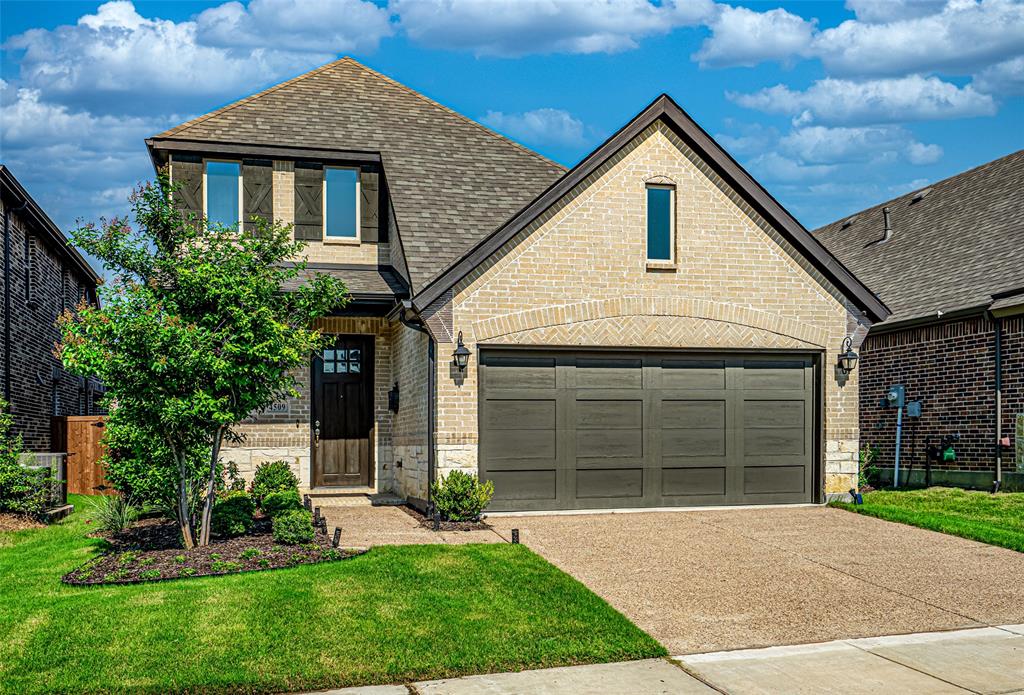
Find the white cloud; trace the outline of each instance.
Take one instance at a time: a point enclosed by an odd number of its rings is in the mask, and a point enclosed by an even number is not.
[[[298,51],[334,53],[367,51],[376,49],[381,39],[393,35],[394,29],[388,10],[363,0],[321,0],[314,2],[299,0],[252,0],[246,6],[239,2],[230,2],[204,11],[196,17],[198,43],[210,46],[258,48],[271,43]]]
[[[820,58],[827,71],[834,75],[877,76],[939,71],[949,74],[968,74],[987,65],[1024,53],[1024,4],[1010,0],[950,0],[940,13],[897,18],[885,23],[866,23],[862,21],[849,20],[816,36],[811,51]],[[889,9],[907,8],[906,4]]]
[[[976,75],[971,84],[980,91],[991,94],[1003,96],[1019,95],[1024,94],[1024,55],[986,68]]]
[[[248,10],[233,2],[208,10],[195,21],[176,22],[141,16],[131,2],[120,0],[101,5],[95,14],[82,16],[76,24],[49,29],[33,29],[8,39],[3,48],[24,53],[20,60],[20,79],[25,86],[42,89],[48,100],[86,108],[94,113],[158,113],[173,109],[191,109],[219,103],[336,58],[337,51],[352,48],[372,49],[391,28],[381,24],[379,8],[356,0],[341,0],[331,7],[345,19],[329,22],[320,15],[321,4],[300,4],[309,11],[295,11],[291,20],[284,20],[288,7],[277,0],[255,0]],[[232,47],[221,45],[232,26],[240,30]],[[336,40],[339,48],[327,48]]]
[[[805,164],[793,158],[786,157],[776,152],[768,152],[753,158],[749,162],[749,166],[759,179],[769,181],[792,182],[799,182],[811,180],[819,180],[824,177],[833,174],[837,169],[837,165]]]
[[[779,148],[782,153],[798,158],[802,163],[819,163],[830,164],[860,162],[867,162],[875,165],[902,160],[918,165],[935,163],[942,156],[943,150],[937,145],[921,143],[906,129],[896,126],[850,127],[829,128],[821,125],[795,129],[780,139]]]
[[[939,12],[946,5],[946,0],[846,0],[845,6],[856,14],[858,20],[868,23],[882,23],[925,16]]]
[[[782,9],[759,12],[746,8],[721,5],[716,16],[709,24],[712,34],[693,57],[704,67],[753,66],[761,62],[772,60],[787,62],[795,56],[805,55],[810,48],[816,20],[807,21]]]
[[[489,111],[480,121],[518,141],[534,145],[582,145],[585,139],[583,123],[564,110],[549,108],[542,108],[522,113],[508,114],[496,111]]]
[[[401,26],[410,39],[427,47],[471,51],[478,55],[512,57],[535,53],[611,53],[636,48],[640,38],[668,33],[675,27],[699,24],[715,12],[712,0],[669,0],[656,4],[647,0],[600,0],[593,2],[574,0],[392,0],[388,8],[400,16]]]
[[[782,84],[750,94],[726,93],[729,98],[744,107],[766,112],[794,116],[794,125],[855,125],[949,119],[994,115],[997,106],[990,95],[978,92],[970,84],[962,88],[934,77],[912,76],[859,82],[828,78],[816,82],[805,91],[795,91]]]
[[[906,148],[906,155],[909,162],[915,165],[923,165],[935,163],[940,160],[943,154],[943,150],[939,145],[933,144],[925,144],[917,141],[909,143]]]

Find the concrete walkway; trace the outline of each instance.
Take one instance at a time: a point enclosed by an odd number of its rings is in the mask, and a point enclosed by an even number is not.
[[[365,687],[326,691],[332,695],[510,695],[529,692],[541,695],[581,695],[613,693],[648,695],[728,693],[732,695],[826,693],[852,695],[881,693],[952,694],[973,693],[987,695],[1024,693],[1024,624],[998,627],[834,641],[816,644],[680,656],[669,660],[649,660],[475,676],[402,685]]]

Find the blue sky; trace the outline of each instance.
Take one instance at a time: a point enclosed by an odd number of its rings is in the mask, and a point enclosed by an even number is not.
[[[843,2],[779,2],[520,0],[321,0],[250,0],[246,2],[34,2],[6,0],[0,6],[2,159],[64,230],[77,220],[125,213],[127,193],[137,181],[153,176],[142,138],[341,56],[350,55],[454,109],[483,122],[566,165],[574,164],[660,93],[666,91],[810,229],[1024,147],[1024,3],[1005,0],[847,0]]]

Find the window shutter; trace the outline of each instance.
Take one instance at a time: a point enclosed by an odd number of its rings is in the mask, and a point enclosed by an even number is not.
[[[245,231],[253,231],[256,226],[252,220],[253,216],[270,223],[273,219],[273,197],[272,162],[268,160],[244,160],[242,166],[242,175],[243,197],[242,205],[244,226]]]
[[[294,210],[295,216],[294,231],[296,239],[321,241],[323,237],[323,170],[322,165],[315,163],[297,162],[295,167],[294,194]]]
[[[177,189],[173,195],[175,207],[184,213],[194,214],[197,218],[201,216],[203,211],[203,165],[200,158],[180,155],[172,155],[171,168],[172,166],[171,177],[172,183]]]
[[[379,174],[375,172],[360,171],[359,179],[360,183],[360,236],[362,241],[377,242],[379,237]]]

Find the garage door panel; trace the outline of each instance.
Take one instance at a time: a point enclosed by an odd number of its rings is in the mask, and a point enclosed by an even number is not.
[[[749,390],[782,389],[805,389],[805,370],[806,362],[802,360],[745,360],[743,364],[742,379],[744,389]]]
[[[744,431],[744,452],[746,456],[804,455],[806,451],[805,447],[806,443],[805,439],[806,435],[804,428],[749,428]]]
[[[581,458],[632,457],[643,457],[643,429],[635,429],[592,429],[576,431],[576,457]]]
[[[616,401],[602,400],[577,400],[575,404],[575,422],[577,429],[607,429],[611,428],[620,429],[641,428],[643,424],[643,400],[620,400]]]
[[[485,412],[485,419],[484,426],[491,430],[512,430],[547,429],[554,430],[556,426],[556,399],[546,400],[529,400],[525,399],[493,400]]]
[[[492,388],[514,388],[521,389],[544,388],[555,388],[555,358],[517,357],[519,356],[501,357],[488,357],[485,366],[487,383]]]
[[[725,361],[721,360],[680,360],[662,359],[661,364],[662,388],[683,389],[724,389],[726,385]]]
[[[725,456],[727,431],[723,428],[695,428],[691,429],[665,429],[661,431],[662,457]]]
[[[744,400],[743,419],[744,426],[750,428],[803,428],[805,423],[805,402],[801,400],[772,400],[768,401],[756,400]]]
[[[726,421],[726,404],[724,400],[674,400],[662,399],[661,404],[661,424],[662,428],[676,429],[674,428],[700,429],[711,428],[724,429]]]
[[[576,496],[583,499],[592,498],[641,498],[643,493],[643,480],[644,470],[640,468],[620,468],[618,469],[577,469],[576,474]]]
[[[805,492],[805,468],[801,465],[792,465],[788,466],[744,466],[743,486],[744,494],[783,493],[792,493],[797,494]]]
[[[498,429],[488,431],[487,436],[482,441],[482,454],[488,460],[499,461],[509,459],[544,459],[552,461],[556,459],[556,429]]]
[[[635,358],[623,359],[601,358],[578,358],[576,362],[574,372],[576,388],[633,389],[641,389],[643,385],[642,360]]]
[[[534,470],[512,471],[497,470],[488,472],[488,479],[494,482],[495,490],[494,499],[499,501],[504,500],[514,501],[519,500],[555,500],[557,496],[556,471],[552,470]]]
[[[662,495],[669,496],[688,496],[725,495],[726,489],[726,468],[722,466],[708,467],[674,468],[667,467],[662,469]]]

